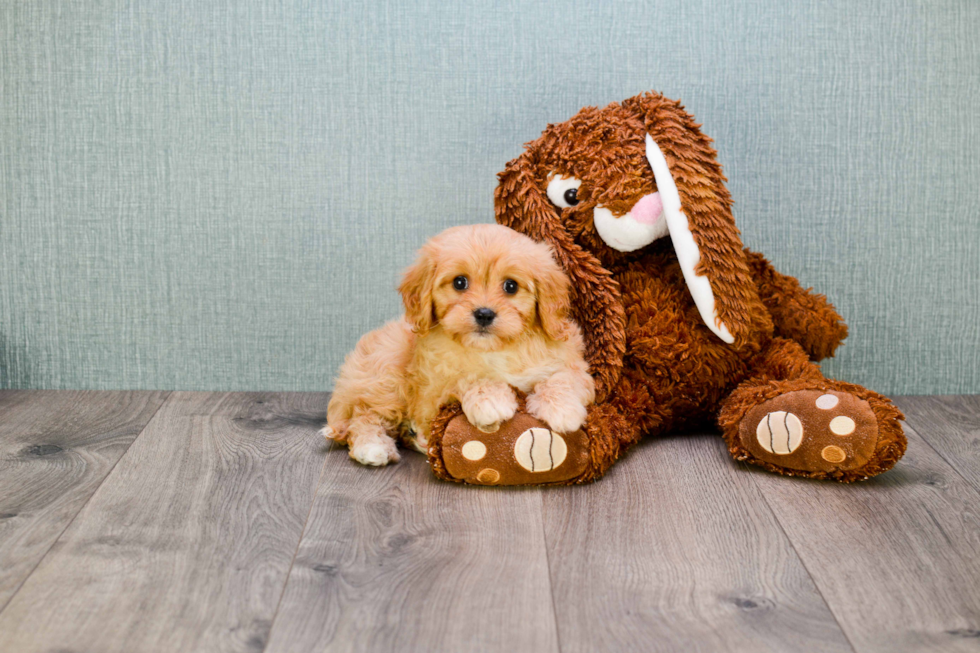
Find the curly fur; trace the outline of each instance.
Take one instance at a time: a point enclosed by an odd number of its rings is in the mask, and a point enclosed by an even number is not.
[[[569,319],[568,281],[546,246],[498,224],[451,228],[427,242],[400,285],[406,315],[364,336],[342,366],[328,408],[328,428],[323,432],[326,437],[349,444],[351,457],[366,465],[383,465],[398,459],[395,437],[424,451],[428,441],[430,425],[444,403],[460,401],[468,419],[475,425],[488,427],[510,418],[519,407],[513,389],[529,394],[529,411],[559,432],[578,430],[585,417],[585,407],[594,399],[594,385],[583,356],[584,344],[578,327]],[[490,309],[494,315],[490,324],[480,324],[476,311]],[[458,277],[467,280],[463,289],[453,285]],[[514,282],[514,292],[505,291],[505,282]]]

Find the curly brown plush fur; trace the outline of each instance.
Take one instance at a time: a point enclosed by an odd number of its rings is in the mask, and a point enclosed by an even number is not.
[[[795,279],[778,273],[761,255],[744,250],[731,213],[731,200],[711,142],[680,104],[653,92],[602,108],[585,108],[566,122],[550,126],[501,172],[495,198],[497,222],[551,245],[572,283],[574,316],[583,329],[590,370],[597,384],[597,403],[591,407],[586,425],[591,467],[569,483],[596,480],[641,437],[689,428],[716,419],[733,456],[782,474],[853,481],[889,470],[904,453],[906,441],[899,421],[903,415],[886,398],[858,386],[824,378],[814,361],[831,356],[848,330],[825,297],[803,289]],[[664,216],[675,184],[681,216],[670,222],[670,237],[660,237],[631,252],[609,246],[593,220],[600,208],[620,221],[656,191],[664,198]],[[805,432],[799,456],[815,462],[780,465],[793,457],[781,457],[777,435],[764,442],[765,425],[744,423],[750,410],[768,403],[787,429]],[[547,190],[554,177],[580,179],[574,204],[563,208],[549,199]],[[697,249],[696,266],[678,256],[684,221]],[[655,175],[650,140],[662,154],[673,181]],[[824,422],[846,406],[850,411],[830,429]],[[799,414],[799,429],[785,413]],[[696,289],[706,278],[711,290]],[[774,410],[788,403],[793,411]]]

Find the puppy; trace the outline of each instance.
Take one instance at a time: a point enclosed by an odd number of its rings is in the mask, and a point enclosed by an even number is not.
[[[450,228],[426,243],[400,284],[406,315],[364,336],[343,363],[328,409],[328,424],[322,432],[327,438],[348,444],[351,457],[365,465],[381,466],[399,459],[395,438],[399,437],[419,451],[426,452],[430,425],[444,403],[458,399],[469,422],[489,433],[514,415],[518,404],[512,387],[528,394],[526,410],[561,434],[579,429],[586,417],[586,406],[594,400],[594,384],[584,360],[584,345],[579,327],[569,319],[569,281],[551,255],[549,247],[503,226],[485,224]]]

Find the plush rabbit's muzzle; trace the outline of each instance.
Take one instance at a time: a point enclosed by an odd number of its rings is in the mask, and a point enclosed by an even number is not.
[[[593,220],[595,228],[601,239],[609,246],[619,251],[628,252],[637,250],[668,234],[668,227],[663,215],[663,204],[659,191],[642,196],[625,214],[617,215],[614,208],[598,205],[593,210]]]

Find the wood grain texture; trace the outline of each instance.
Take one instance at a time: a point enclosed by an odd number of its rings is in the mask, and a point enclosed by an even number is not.
[[[0,611],[10,599],[94,492],[162,404],[168,392],[2,391],[0,395]]]
[[[718,435],[680,437],[642,443],[600,483],[545,495],[545,520],[555,604],[563,653],[582,651],[790,651],[851,651],[850,646],[763,499],[745,481],[744,475],[730,460]]]
[[[908,414],[909,452],[894,470],[878,478],[848,486],[776,476],[730,461],[718,436],[684,436],[644,442],[596,485],[553,489],[474,488],[435,481],[422,456],[406,452],[401,463],[384,469],[364,469],[315,437],[328,397],[321,394],[147,393],[2,392],[0,407],[0,579],[21,578],[0,618],[0,651],[498,651],[885,651],[976,651],[980,646],[980,493],[974,485],[977,397],[903,398],[898,402]]]
[[[168,400],[0,616],[0,651],[262,651],[315,491],[325,446],[314,434],[326,405],[326,394],[276,394],[174,393]]]
[[[940,456],[963,476],[976,490],[980,491],[980,395],[958,395],[954,396],[909,396],[896,399],[896,404],[907,414],[907,422]]]
[[[759,494],[766,499],[857,652],[945,651],[977,651],[980,646],[980,495],[906,424],[909,445],[906,455],[892,471],[859,484],[845,485],[784,478],[761,472],[749,472]]]
[[[311,516],[271,635],[269,653],[300,651],[559,651],[541,520],[541,493],[555,490],[468,487],[435,480],[421,455],[406,452],[399,464],[384,469],[368,469],[354,464],[340,447],[330,453]]]

